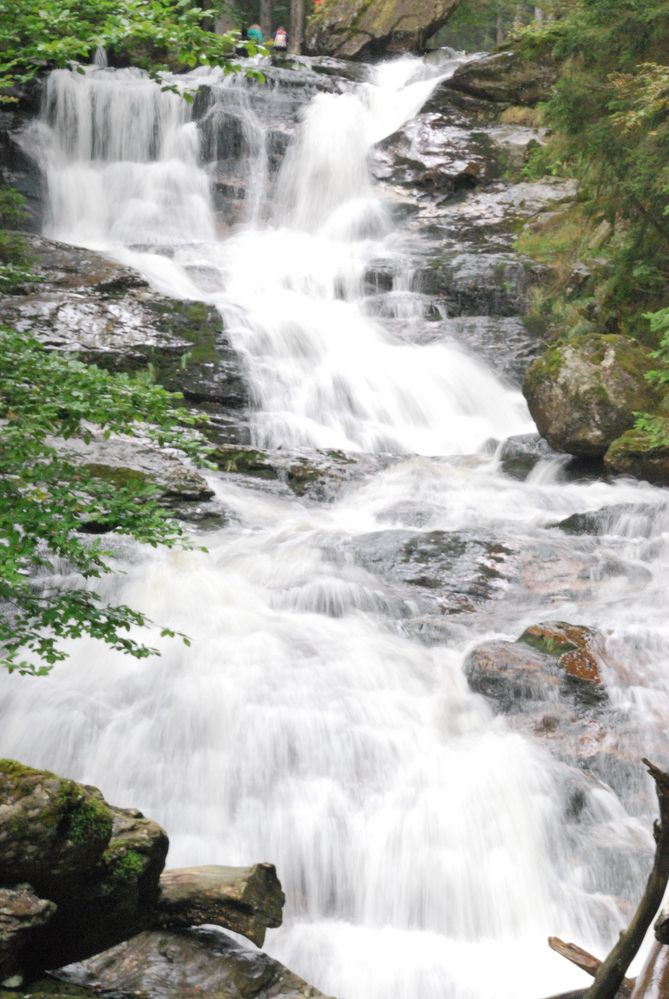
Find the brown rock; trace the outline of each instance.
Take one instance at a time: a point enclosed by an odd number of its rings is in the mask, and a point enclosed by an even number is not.
[[[367,0],[327,0],[308,21],[305,40],[305,50],[311,54],[325,55],[361,59],[387,52],[417,52],[423,49],[427,41],[446,22],[459,0],[388,0],[372,3]]]

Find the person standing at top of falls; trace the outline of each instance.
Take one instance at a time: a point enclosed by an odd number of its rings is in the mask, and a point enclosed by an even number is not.
[[[287,50],[287,30],[281,26],[277,28],[274,37],[274,48],[277,50]]]
[[[264,43],[264,36],[261,27],[257,24],[252,24],[247,30],[247,37],[250,42],[260,45]]]

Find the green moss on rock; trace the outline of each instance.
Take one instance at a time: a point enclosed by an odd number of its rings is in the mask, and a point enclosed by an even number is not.
[[[630,429],[612,442],[604,457],[605,466],[611,473],[629,475],[649,481],[658,485],[669,485],[669,417],[657,416],[647,418],[648,428],[638,426]]]

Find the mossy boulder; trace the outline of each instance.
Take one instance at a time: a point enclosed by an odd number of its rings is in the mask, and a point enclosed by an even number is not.
[[[1,760],[0,765],[0,883],[12,890],[5,900],[5,921],[0,910],[0,955],[4,943],[3,965],[22,978],[87,957],[128,938],[151,924],[160,890],[159,881],[167,853],[168,839],[162,828],[136,811],[110,807],[99,790],[11,760]]]
[[[27,882],[47,898],[58,899],[69,891],[70,886],[92,871],[101,858],[112,834],[113,815],[99,791],[56,776],[49,772],[30,768],[11,760],[0,760],[0,884]]]
[[[466,62],[457,68],[452,77],[442,85],[447,89],[456,90],[474,97],[511,106],[532,105],[546,99],[557,77],[557,68],[548,61],[539,62],[531,61],[512,51],[505,51]]]
[[[71,895],[60,899],[57,913],[49,924],[36,937],[36,970],[59,967],[100,952],[134,935],[153,923],[160,890],[159,881],[167,853],[168,839],[163,829],[136,810],[113,808],[113,826],[111,838],[93,872]]]
[[[634,425],[635,412],[653,409],[655,402],[655,391],[646,380],[645,375],[652,365],[648,352],[638,341],[619,335],[589,335],[553,345],[529,367],[524,380],[523,389],[530,411],[540,433],[554,449],[587,458],[598,458],[603,456],[613,441]]]
[[[361,59],[384,53],[415,52],[421,51],[430,37],[444,24],[457,5],[458,0],[328,0],[308,21],[305,38],[305,50],[311,54]]]
[[[665,431],[658,437],[645,430],[632,428],[613,441],[608,448],[604,457],[605,465],[610,472],[619,474],[630,475],[660,485],[669,485],[669,417],[658,417],[658,426]]]

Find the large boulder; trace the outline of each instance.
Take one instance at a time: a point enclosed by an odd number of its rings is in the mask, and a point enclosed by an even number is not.
[[[348,58],[363,59],[384,53],[417,52],[423,49],[427,41],[446,22],[459,0],[387,0],[383,3],[371,3],[367,0],[327,0],[308,21],[305,39],[305,50],[311,54],[328,55]]]
[[[457,68],[453,76],[441,86],[446,89],[456,90],[471,96],[498,103],[510,105],[533,105],[546,98],[557,77],[557,68],[549,62],[533,62],[511,51],[504,51],[467,62]]]
[[[168,840],[162,828],[136,811],[114,808],[105,802],[99,790],[6,759],[0,762],[0,884],[24,893],[22,899],[6,898],[6,907],[13,906],[7,918],[16,917],[16,905],[21,902],[31,922],[29,940],[15,924],[13,950],[3,959],[21,975],[60,966],[104,950],[151,924],[159,893],[159,880],[167,852]]]
[[[630,429],[611,443],[604,457],[605,466],[613,473],[629,475],[661,485],[669,485],[669,431],[669,417],[658,417],[658,426],[663,434],[658,438],[644,429]]]
[[[525,377],[523,389],[531,413],[541,434],[555,450],[589,458],[602,457],[615,439],[633,426],[636,411],[653,410],[655,402],[655,391],[646,380],[645,375],[652,365],[648,351],[637,341],[624,336],[593,334],[552,346],[530,366]]]
[[[159,932],[146,932],[86,962],[83,967],[72,969],[68,976],[78,982],[107,992],[144,995],[147,990],[154,999],[195,999],[206,996],[234,999],[327,999],[323,994],[266,954],[246,948],[219,931],[197,930],[176,933],[163,930]]]

